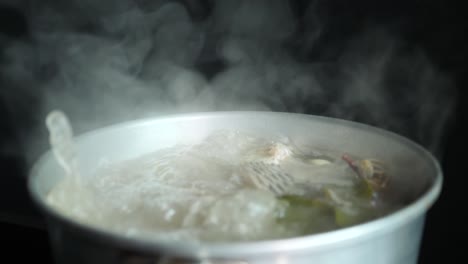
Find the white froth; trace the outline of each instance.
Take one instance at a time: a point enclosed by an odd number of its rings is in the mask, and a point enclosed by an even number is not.
[[[284,230],[276,221],[278,216],[284,214],[285,206],[271,192],[246,185],[245,175],[238,172],[245,162],[255,161],[278,164],[290,172],[298,174],[299,183],[315,168],[318,173],[316,184],[321,182],[344,184],[348,182],[337,177],[325,177],[331,171],[340,173],[341,166],[333,171],[332,166],[317,166],[294,159],[294,148],[288,144],[231,131],[221,131],[213,134],[200,143],[192,146],[180,146],[159,150],[134,159],[114,164],[108,162],[102,163],[93,176],[86,181],[75,181],[68,176],[51,191],[47,201],[54,207],[73,218],[130,236],[161,237],[171,239],[179,239],[229,241],[257,240],[282,237],[290,235],[299,235],[299,230]]]

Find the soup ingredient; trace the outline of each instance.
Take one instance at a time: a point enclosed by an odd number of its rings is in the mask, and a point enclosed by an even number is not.
[[[377,190],[385,188],[389,180],[389,176],[386,172],[387,170],[384,162],[374,159],[363,159],[355,161],[349,155],[345,154],[342,157],[357,173],[360,177],[368,183],[372,188]]]
[[[124,161],[110,162],[97,167],[92,174],[84,176],[73,172],[53,188],[47,198],[50,205],[61,213],[77,221],[128,236],[149,239],[164,239],[198,241],[247,241],[283,238],[324,232],[361,223],[386,214],[385,201],[374,202],[381,198],[377,194],[385,189],[385,184],[379,184],[377,175],[387,175],[375,163],[329,151],[318,150],[312,146],[296,146],[289,138],[261,137],[238,131],[217,131],[194,145],[176,145]],[[66,137],[68,146],[72,145],[70,137]],[[71,129],[65,135],[72,136]],[[74,157],[68,154],[58,157]],[[374,166],[371,170],[364,166]]]

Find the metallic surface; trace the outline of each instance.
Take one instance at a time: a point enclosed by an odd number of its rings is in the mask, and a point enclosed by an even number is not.
[[[351,122],[328,118],[296,114],[265,112],[216,112],[162,117],[129,122],[97,130],[78,137],[77,144],[82,174],[86,175],[97,163],[100,158],[105,157],[111,160],[121,160],[178,143],[190,143],[199,141],[213,131],[221,129],[232,129],[268,135],[287,135],[299,146],[314,146],[331,148],[365,157],[375,157],[388,163],[393,176],[385,199],[398,199],[409,203],[406,207],[385,217],[363,224],[326,233],[282,240],[241,243],[192,244],[188,242],[170,243],[163,241],[149,241],[126,238],[106,231],[83,225],[61,216],[44,202],[44,197],[64,174],[50,152],[43,155],[33,168],[29,178],[29,189],[34,201],[41,208],[47,219],[50,237],[56,259],[60,263],[217,263],[224,264],[256,263],[304,263],[325,264],[334,263],[385,264],[389,263],[408,264],[417,263],[420,242],[426,213],[439,195],[442,184],[442,174],[438,163],[431,154],[416,144],[390,132]]]

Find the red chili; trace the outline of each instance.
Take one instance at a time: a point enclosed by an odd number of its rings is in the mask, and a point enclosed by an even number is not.
[[[358,173],[358,169],[356,163],[355,165],[355,161],[346,153],[342,155],[342,159],[347,162],[352,169],[357,173]]]

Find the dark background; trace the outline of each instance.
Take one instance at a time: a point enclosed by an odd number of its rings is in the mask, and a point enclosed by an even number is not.
[[[445,176],[443,192],[439,200],[429,212],[422,244],[420,263],[442,263],[448,260],[448,256],[463,256],[462,242],[468,234],[463,215],[467,179],[464,170],[467,165],[464,163],[467,132],[464,124],[467,119],[466,99],[468,99],[464,87],[467,83],[467,68],[465,64],[468,57],[468,46],[465,41],[465,34],[467,33],[466,12],[462,5],[454,1],[375,1],[367,0],[341,1],[328,1],[326,9],[329,22],[322,44],[330,49],[340,49],[341,39],[351,36],[366,24],[391,25],[392,30],[414,45],[422,48],[437,67],[442,71],[451,75],[458,89],[457,106],[450,123],[445,130],[446,137],[441,160]],[[51,259],[47,237],[41,218],[30,203],[25,186],[25,177],[27,173],[24,158],[20,153],[3,151],[0,160],[1,180],[0,185],[0,239],[2,246],[2,253],[15,258],[15,262],[20,263],[28,259],[50,263]],[[11,38],[27,38],[28,28],[21,11],[0,3],[0,33]],[[0,148],[7,146],[14,146],[18,140],[15,136],[17,128],[12,126],[11,117],[4,105],[4,98],[0,98]],[[304,5],[299,0],[296,12],[300,13]],[[307,56],[319,56],[323,53],[312,53]]]

